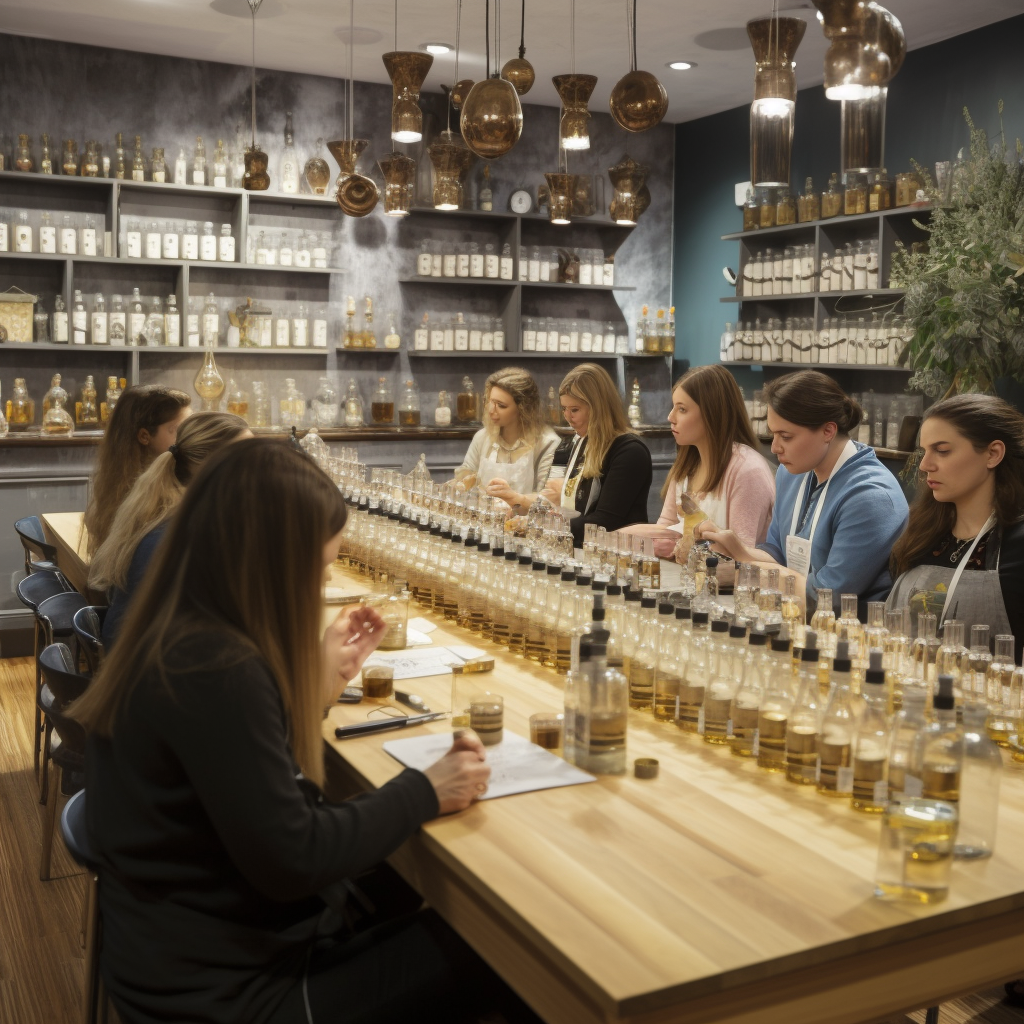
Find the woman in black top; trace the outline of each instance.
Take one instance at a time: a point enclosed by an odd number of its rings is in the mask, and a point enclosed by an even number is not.
[[[342,932],[319,894],[376,865],[437,814],[464,809],[485,790],[489,772],[480,743],[471,733],[457,738],[449,754],[424,772],[406,769],[378,790],[335,806],[324,801],[322,717],[384,634],[380,614],[364,606],[343,610],[320,641],[323,576],[338,550],[347,513],[338,489],[305,455],[270,440],[239,441],[209,460],[189,487],[124,622],[116,657],[107,659],[74,712],[89,731],[86,792],[89,840],[100,869],[100,905],[103,916],[102,974],[124,1021],[255,1022],[404,1021],[427,1000],[442,999],[460,1013],[466,947],[430,911],[356,936]]]
[[[991,636],[1013,634],[1018,662],[1024,645],[1024,416],[1006,402],[990,395],[964,394],[940,401],[927,410],[919,435],[923,454],[920,466],[925,484],[911,508],[909,525],[892,550],[892,575],[896,580],[886,606],[936,613],[940,626],[945,619],[963,621],[968,645],[971,625],[989,625]]]
[[[560,385],[560,402],[564,418],[576,433],[556,449],[550,479],[543,496],[565,508],[582,513],[569,522],[575,545],[582,546],[585,524],[593,523],[612,531],[636,523],[646,523],[648,496],[653,477],[652,461],[648,448],[632,429],[624,413],[620,397],[609,374],[597,364],[582,363],[569,372]]]

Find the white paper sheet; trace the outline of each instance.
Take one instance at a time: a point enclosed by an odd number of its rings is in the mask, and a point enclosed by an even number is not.
[[[428,649],[410,649],[393,652],[375,652],[365,661],[365,666],[386,665],[393,667],[395,680],[400,680],[450,674],[452,666],[479,657],[486,657],[486,651],[470,646],[453,645],[446,647],[432,647]]]
[[[408,627],[418,630],[419,632],[428,634],[437,629],[437,624],[423,617],[416,616],[408,620]]]
[[[486,800],[515,794],[592,782],[595,778],[524,738],[506,730],[501,743],[487,747],[487,759],[492,771],[487,791],[479,799]],[[382,749],[405,766],[423,770],[435,762],[447,752],[452,743],[452,734],[444,732],[386,741]]]

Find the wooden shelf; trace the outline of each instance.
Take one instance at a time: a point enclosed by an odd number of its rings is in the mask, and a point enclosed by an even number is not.
[[[864,370],[871,371],[885,371],[911,374],[915,371],[911,368],[883,364],[839,363],[789,363],[751,360],[749,361],[723,361],[721,365],[792,370],[811,369],[834,370],[844,372],[852,372]]]
[[[211,350],[217,355],[236,355],[253,356],[260,355],[285,356],[289,355],[326,358],[330,349],[323,347],[238,347],[217,346]],[[208,349],[202,346],[139,346],[127,349],[147,355],[162,356],[188,354],[203,355]]]
[[[826,299],[837,299],[845,297],[860,297],[887,296],[898,297],[905,294],[904,289],[894,288],[876,288],[859,290],[795,293],[778,295],[748,296],[729,296],[718,299],[722,303],[728,303],[785,302],[799,300],[809,300],[817,298]]]
[[[405,277],[398,280],[398,284],[423,285],[448,285],[479,286],[505,288],[514,288],[520,282],[483,277],[435,277],[427,275],[417,275],[410,277]]]
[[[757,237],[767,237],[778,234],[797,233],[821,227],[862,222],[893,217],[910,217],[931,211],[935,207],[926,203],[894,208],[887,210],[847,216],[841,214],[836,217],[768,228],[729,233],[721,236],[723,241],[739,240]]]

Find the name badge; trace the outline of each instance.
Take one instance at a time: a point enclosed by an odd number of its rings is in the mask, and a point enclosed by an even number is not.
[[[788,568],[801,575],[805,576],[809,575],[811,556],[811,540],[791,534],[786,537],[786,564]]]

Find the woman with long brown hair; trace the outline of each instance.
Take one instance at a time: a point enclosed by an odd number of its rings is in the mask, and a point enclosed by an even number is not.
[[[91,497],[85,516],[90,556],[96,552],[105,540],[117,510],[139,476],[157,456],[166,451],[175,440],[177,429],[190,413],[191,398],[184,392],[161,385],[142,385],[128,388],[122,393],[108,422],[103,440],[99,448],[96,468],[91,481]]]
[[[175,443],[157,457],[138,479],[116,513],[107,537],[90,562],[89,583],[91,588],[108,592],[108,607],[103,624],[103,642],[108,653],[117,636],[124,613],[141,582],[174,510],[180,502],[186,487],[206,459],[227,444],[252,434],[245,420],[231,413],[202,412],[189,417],[179,428]]]
[[[920,431],[922,487],[911,508],[908,527],[892,549],[891,567],[896,580],[887,602],[887,608],[911,607],[933,611],[940,621],[962,620],[968,640],[972,624],[989,625],[991,637],[1013,634],[1018,661],[1024,644],[1024,416],[1007,402],[990,395],[964,394],[939,401],[927,410]]]
[[[733,532],[751,547],[765,540],[772,513],[775,490],[774,477],[768,462],[760,453],[739,388],[732,374],[724,366],[713,364],[690,369],[677,380],[672,391],[673,407],[667,416],[677,448],[676,458],[661,492],[666,501],[656,525],[634,528],[636,532],[655,538],[655,553],[664,558],[684,558],[692,543],[693,535],[684,531],[685,516],[682,501],[700,507],[692,516],[703,514],[706,519]],[[719,578],[726,580],[720,568]]]
[[[344,609],[321,637],[322,578],[338,552],[347,513],[338,487],[304,455],[274,441],[249,438],[230,445],[207,461],[186,492],[125,622],[118,655],[105,659],[94,681],[72,709],[89,734],[86,777],[88,834],[99,872],[104,935],[100,964],[108,991],[126,1020],[255,1021],[284,1024],[335,1019],[404,1023],[425,1005],[444,1005],[458,1021],[475,978],[494,978],[430,910],[353,935],[341,932],[318,894],[378,864],[435,815],[463,809],[485,791],[489,772],[482,746],[473,734],[458,735],[448,754],[424,772],[406,769],[375,792],[335,805],[324,800],[323,714],[382,638],[386,623],[372,607]]]

